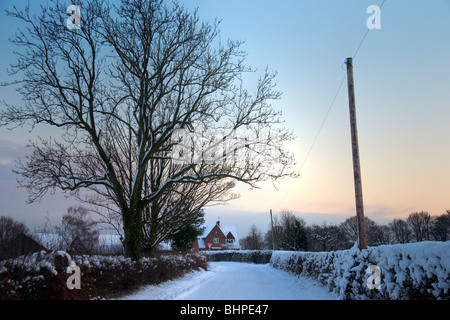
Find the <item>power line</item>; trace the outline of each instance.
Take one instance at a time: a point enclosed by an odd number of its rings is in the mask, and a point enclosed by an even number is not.
[[[331,103],[315,137],[301,166],[299,171],[300,175],[306,162],[308,159],[314,147],[321,132],[332,109],[339,94],[343,84],[347,76],[346,72],[340,83],[336,93]],[[362,46],[369,33],[370,29],[368,28],[358,46],[355,52],[352,57],[354,59],[358,53]],[[287,195],[295,182],[294,180],[285,194],[279,204],[283,203]],[[381,9],[377,13],[374,18],[377,18],[380,13],[382,8],[387,0],[383,0],[379,8]]]
[[[311,153],[320,134],[328,117],[337,98],[339,94],[343,84],[346,78],[346,74],[345,74],[341,81],[341,82],[335,95],[322,122],[320,127],[306,156],[300,168],[299,172],[300,176],[305,164]],[[285,199],[292,188],[296,180],[294,180],[291,184],[289,188],[284,194],[277,207],[284,202]]]
[[[346,78],[346,75],[344,75],[343,79],[342,79],[337,91],[331,103],[325,116],[317,133],[309,150],[300,168],[300,174],[306,162],[320,134],[329,115],[341,89],[344,82]]]
[[[300,168],[300,174],[306,162],[309,157],[311,152],[315,145],[317,140],[332,109],[344,82],[347,76],[346,74],[345,74],[332,101],[317,133],[309,150]],[[368,28],[358,46],[353,56],[351,57],[354,59],[358,53],[364,42],[367,36],[371,30]],[[378,11],[374,18],[375,18],[380,14],[381,10],[384,5],[386,1],[387,0],[383,0],[380,6],[380,11]]]
[[[361,47],[367,36],[371,30],[368,28],[357,49],[352,57],[354,59],[358,53]],[[383,1],[379,7],[380,9],[376,14],[374,17],[374,19],[376,19],[380,13],[382,8],[384,5],[386,0],[383,0]]]

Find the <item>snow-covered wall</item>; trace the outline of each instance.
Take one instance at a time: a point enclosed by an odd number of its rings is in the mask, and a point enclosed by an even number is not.
[[[349,250],[316,253],[308,252],[274,251],[270,263],[274,267],[298,274],[310,276],[317,279],[331,290],[339,294],[342,299],[450,299],[450,241],[445,242],[425,242],[405,244],[387,245],[369,248],[365,250],[359,250],[356,246]]]

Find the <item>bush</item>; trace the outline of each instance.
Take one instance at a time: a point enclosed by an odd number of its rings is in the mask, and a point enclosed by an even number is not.
[[[85,255],[72,257],[64,251],[41,251],[36,253],[9,260],[0,261],[0,300],[20,299],[29,300],[54,299],[61,300],[107,298],[112,298],[131,293],[144,285],[155,284],[180,277],[189,272],[200,268],[207,269],[207,263],[205,255],[198,253],[192,253],[172,255],[162,255],[157,257],[145,258],[137,261],[121,256],[91,256]],[[66,272],[68,266],[75,265],[80,267],[81,277],[81,289],[67,289],[67,280],[71,274]]]
[[[342,299],[433,299],[450,299],[450,241],[446,242],[426,242],[407,244],[386,245],[360,250],[355,246],[349,250],[316,253],[308,252],[274,252],[271,261],[273,267],[315,278],[332,290],[339,294]],[[379,289],[369,289],[366,282],[371,274],[366,273],[369,265],[377,265],[381,271],[381,285]]]
[[[272,255],[272,250],[226,250],[222,251],[213,251],[210,253],[209,260],[212,261],[232,261],[252,263],[261,264],[265,264],[269,263]]]

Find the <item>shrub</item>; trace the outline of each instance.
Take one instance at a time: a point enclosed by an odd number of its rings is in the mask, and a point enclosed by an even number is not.
[[[232,261],[252,263],[261,264],[265,264],[269,263],[272,255],[272,250],[226,250],[222,251],[211,251],[209,255],[209,261]]]
[[[274,252],[271,259],[271,266],[281,269],[294,273],[309,276],[317,279],[331,290],[339,294],[342,299],[433,299],[450,299],[450,241],[445,242],[426,242],[407,244],[386,245],[360,250],[355,246],[351,249],[332,252]],[[378,290],[368,288],[367,283],[369,276],[366,269],[371,265],[377,265],[381,271],[381,285]]]
[[[61,300],[105,298],[112,298],[127,294],[139,289],[141,286],[158,283],[183,276],[186,273],[199,268],[207,269],[207,261],[205,255],[198,253],[192,253],[172,255],[162,255],[157,257],[145,258],[137,261],[121,256],[94,256],[84,255],[72,257],[64,251],[41,251],[36,253],[9,260],[0,261],[0,300],[15,299],[35,300],[46,299],[56,299]],[[67,289],[67,280],[71,274],[66,272],[69,265],[77,265],[80,269],[81,289]]]

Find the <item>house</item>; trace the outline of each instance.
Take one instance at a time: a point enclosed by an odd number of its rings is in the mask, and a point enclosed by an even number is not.
[[[24,255],[29,254],[43,250],[48,250],[35,240],[29,236],[24,233],[20,233],[14,238],[9,242],[7,244],[3,244],[0,248],[0,260],[14,258]]]
[[[206,225],[203,234],[199,236],[193,244],[193,248],[196,250],[240,250],[239,240],[237,234],[235,225],[221,225],[219,220],[216,224],[210,225]]]

